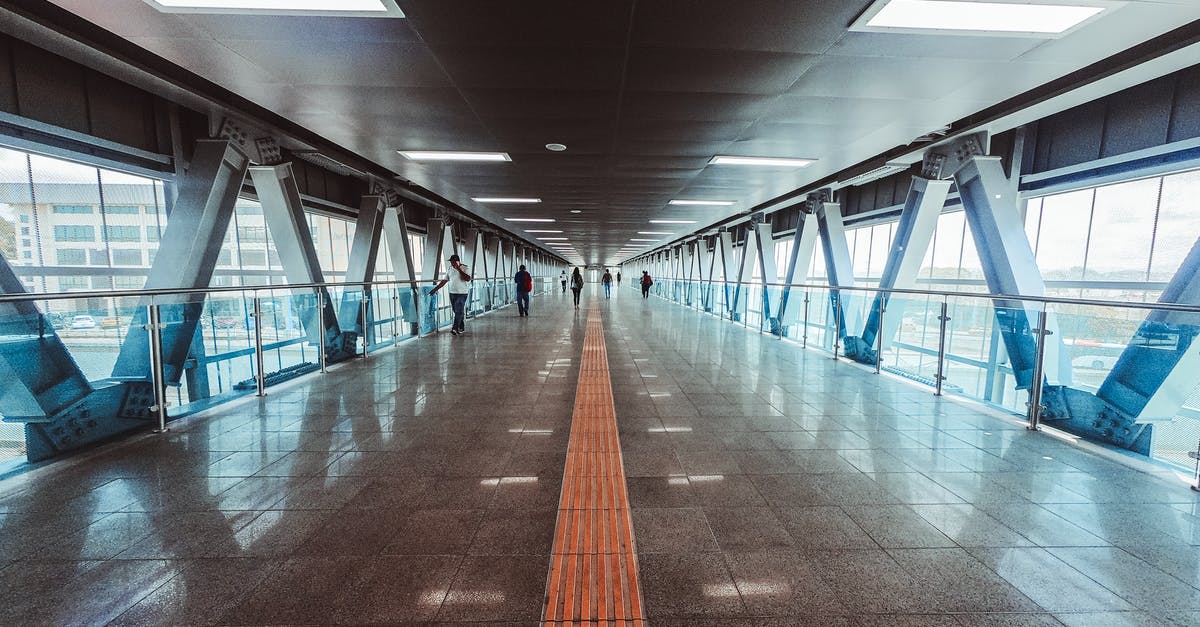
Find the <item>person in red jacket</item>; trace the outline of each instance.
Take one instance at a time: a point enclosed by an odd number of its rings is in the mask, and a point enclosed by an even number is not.
[[[653,284],[653,280],[647,271],[643,271],[643,274],[641,278],[640,283],[642,291],[643,298],[648,298],[650,288]]]

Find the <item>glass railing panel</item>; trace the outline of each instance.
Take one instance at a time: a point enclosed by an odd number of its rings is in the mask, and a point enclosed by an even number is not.
[[[252,391],[254,372],[254,325],[252,300],[248,293],[236,292],[223,292],[210,295],[205,301],[197,332],[203,355],[197,362],[196,367],[202,369],[183,381],[190,386],[181,394],[187,402],[234,391],[247,391],[245,382],[249,381]],[[162,319],[166,325],[181,324],[182,316],[177,307],[163,306]]]
[[[930,297],[893,296],[889,298],[884,314],[884,325],[885,333],[881,365],[881,369],[936,388],[936,383],[940,328],[941,300]]]
[[[130,307],[128,312],[119,310],[117,298],[85,298],[47,301],[39,304],[39,309],[46,312],[45,316],[47,323],[53,326],[86,378],[90,381],[111,377],[125,335],[128,331],[136,307]]]
[[[957,394],[986,402],[999,401],[997,394],[1012,395],[1011,390],[1000,390],[995,383],[1001,372],[997,369],[1003,362],[999,360],[1002,341],[998,333],[994,332],[998,309],[991,301],[980,298],[953,296],[947,298],[949,320],[946,325],[944,377],[944,393]],[[1027,311],[1019,306],[1010,311],[1015,315],[1025,315]]]

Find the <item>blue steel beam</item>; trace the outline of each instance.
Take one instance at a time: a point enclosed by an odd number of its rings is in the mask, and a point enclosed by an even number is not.
[[[24,422],[45,420],[91,394],[93,390],[52,326],[41,313],[33,301],[0,303],[0,376],[6,384],[0,386],[0,413],[7,421]],[[5,259],[0,255],[0,294],[25,294],[24,287]]]
[[[1196,350],[1194,342],[1200,331],[1200,315],[1186,312],[1152,311],[1139,327],[1096,394],[1063,386],[1048,386],[1044,394],[1046,408],[1041,418],[1072,432],[1096,436],[1143,454],[1149,454],[1153,424],[1171,421],[1193,391],[1200,376],[1200,351]],[[1167,304],[1200,305],[1200,241],[1198,239],[1157,302]]]
[[[950,189],[951,181],[913,177],[899,220],[879,285],[880,289],[907,289],[913,287],[936,228],[938,219]],[[903,314],[903,299],[891,303],[890,293],[878,292],[872,304],[861,337],[846,337],[844,349],[846,356],[861,363],[876,365],[879,358],[876,350],[878,334],[882,332],[885,343],[889,342],[896,332]],[[884,328],[880,328],[880,308],[885,309]]]
[[[361,199],[356,222],[354,238],[351,245],[345,278],[347,283],[364,283],[373,280],[383,223],[382,214],[383,197],[374,195],[364,195]],[[344,329],[352,329],[364,340],[364,349],[372,343],[371,328],[372,308],[368,305],[365,310],[366,320],[362,319],[364,315],[363,300],[369,301],[371,294],[370,288],[363,286],[345,287],[339,309],[339,324]]]
[[[265,221],[288,282],[298,284],[321,283],[325,281],[291,163],[272,166],[254,166],[248,170],[263,211]],[[356,335],[341,333],[331,298],[326,288],[321,288],[316,295],[306,290],[293,297],[293,308],[298,310],[310,343],[324,348],[327,364],[353,357]],[[319,299],[319,303],[311,301],[315,297]]]
[[[197,330],[204,301],[203,294],[140,299],[110,378],[93,384],[89,395],[55,411],[46,422],[26,424],[27,456],[34,462],[137,428],[150,426],[149,408],[155,401],[150,369],[147,307],[153,303],[162,305],[162,363],[166,382],[177,383],[181,380]],[[208,288],[249,162],[248,158],[230,142],[222,140],[202,140],[197,143],[189,171],[180,180],[179,193],[145,286],[149,289]]]
[[[801,222],[794,233],[783,288],[778,293],[778,304],[772,309],[777,313],[771,322],[771,332],[777,335],[783,333],[783,327],[801,322],[799,307],[789,305],[791,293],[791,285],[807,283],[808,273],[817,241],[819,228],[818,221],[814,214],[806,210],[800,213]]]
[[[844,340],[861,327],[861,316],[855,303],[857,297],[843,295],[836,287],[854,287],[855,283],[851,258],[839,204],[830,202],[821,202],[816,212],[826,265],[826,269],[830,291],[830,300],[837,327],[836,332],[838,337]]]
[[[383,222],[383,232],[392,261],[395,279],[405,283],[396,287],[400,293],[400,309],[404,321],[412,324],[412,334],[418,334],[422,306],[425,300],[419,296],[419,278],[416,273],[413,258],[412,247],[402,207],[389,207],[384,209]]]

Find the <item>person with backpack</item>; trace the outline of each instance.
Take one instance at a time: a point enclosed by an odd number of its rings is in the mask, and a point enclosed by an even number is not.
[[[648,298],[650,288],[653,284],[653,280],[647,271],[643,271],[643,274],[641,278],[640,282],[643,298]]]
[[[575,309],[579,310],[580,297],[581,291],[584,286],[584,280],[578,267],[576,267],[571,277],[571,289],[573,294]]]
[[[465,333],[465,306],[468,296],[472,277],[466,270],[466,266],[460,262],[460,256],[453,253],[449,258],[450,268],[447,269],[447,276],[429,292],[430,297],[434,295],[437,291],[448,283],[451,305],[454,315],[451,332],[452,335],[461,335]]]
[[[608,269],[606,269],[602,277],[602,283],[604,288],[605,294],[605,298],[609,300],[610,295],[613,277]]]
[[[514,280],[516,284],[517,302],[519,312],[519,316],[528,317],[530,294],[532,290],[532,277],[526,270],[526,266],[522,264],[515,275]]]

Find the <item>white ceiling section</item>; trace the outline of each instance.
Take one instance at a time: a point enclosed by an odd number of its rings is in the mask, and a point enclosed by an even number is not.
[[[609,262],[642,231],[661,231],[650,220],[693,221],[670,228],[680,234],[741,212],[912,141],[918,137],[1200,18],[1200,0],[1061,0],[1057,3],[1105,7],[1104,11],[1060,35],[863,32],[850,27],[880,8],[870,0],[607,0],[598,3],[555,0],[395,0],[395,12],[386,18],[162,12],[145,0],[51,0],[55,3],[364,157],[483,216],[548,219],[589,264]],[[475,163],[413,161],[397,151],[471,151],[508,153],[512,161]],[[758,167],[709,164],[715,155],[816,159],[806,167]],[[541,203],[483,203],[471,198],[539,198]],[[734,200],[734,205],[679,205],[670,200]],[[547,143],[566,144],[566,151],[551,152]],[[632,241],[638,251],[655,243]]]

